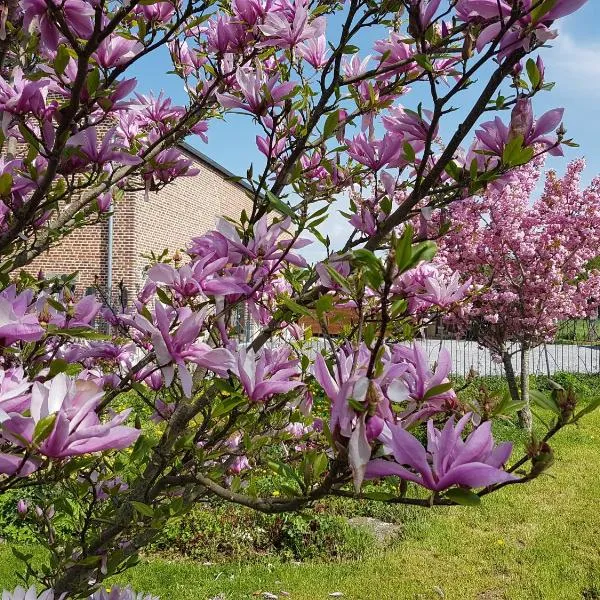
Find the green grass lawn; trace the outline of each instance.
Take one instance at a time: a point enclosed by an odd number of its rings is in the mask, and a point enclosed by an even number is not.
[[[591,600],[600,599],[600,416],[599,412],[588,417],[581,428],[567,428],[554,438],[556,461],[550,476],[543,476],[530,484],[509,488],[485,499],[481,507],[426,510],[423,517],[410,522],[402,539],[389,551],[359,562],[324,564],[269,564],[203,566],[187,562],[145,561],[121,579],[138,590],[146,590],[161,596],[162,600],[209,600],[221,593],[226,600],[262,598],[262,591],[297,600],[327,599],[332,592],[342,592],[344,599],[363,600],[450,599],[503,600],[513,599],[566,600],[572,599]],[[15,571],[19,565],[5,546],[0,552],[0,582],[6,587],[16,584]]]

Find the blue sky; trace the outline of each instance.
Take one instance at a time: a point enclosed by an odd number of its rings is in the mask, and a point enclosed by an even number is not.
[[[600,172],[600,0],[590,0],[576,13],[558,21],[559,37],[551,42],[553,48],[541,51],[546,65],[546,80],[557,82],[553,92],[539,94],[533,102],[536,115],[555,107],[565,107],[564,123],[567,129],[567,135],[580,144],[580,148],[566,149],[566,158],[549,160],[547,166],[563,171],[567,159],[583,156],[587,159],[586,182]],[[258,166],[262,165],[264,157],[256,150],[255,141],[256,131],[249,117],[230,115],[223,121],[213,121],[210,125],[208,145],[198,140],[188,139],[192,144],[237,175],[244,175],[251,162]],[[138,90],[142,92],[163,90],[178,103],[185,103],[186,97],[181,80],[175,76],[164,74],[170,69],[170,62],[166,53],[153,55],[137,64],[133,73],[138,79]],[[361,56],[371,53],[371,39],[360,39]],[[403,99],[408,107],[413,107],[421,98],[410,94]],[[468,91],[461,98],[462,105],[467,106],[470,100]],[[450,132],[447,126],[440,131],[445,139]],[[332,238],[338,229],[337,223],[332,223]],[[460,109],[455,117],[458,122],[460,115]]]

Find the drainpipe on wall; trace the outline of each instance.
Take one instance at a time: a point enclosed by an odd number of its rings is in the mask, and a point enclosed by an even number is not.
[[[114,234],[114,206],[111,199],[109,206],[108,228],[107,243],[107,290],[106,297],[110,308],[112,308],[113,269]]]

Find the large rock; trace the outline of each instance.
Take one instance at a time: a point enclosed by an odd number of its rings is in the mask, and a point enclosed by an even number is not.
[[[347,520],[352,527],[359,527],[368,531],[374,538],[379,546],[385,547],[389,545],[393,540],[399,536],[402,530],[401,525],[387,522],[371,517],[354,517]]]

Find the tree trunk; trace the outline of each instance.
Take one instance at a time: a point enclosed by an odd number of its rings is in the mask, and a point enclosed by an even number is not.
[[[520,393],[518,388],[515,374],[510,352],[504,351],[502,354],[502,360],[506,377],[509,390],[513,402],[520,402]]]
[[[520,383],[521,389],[521,401],[525,403],[524,407],[518,413],[520,427],[531,433],[533,421],[530,407],[529,388],[529,352],[527,348],[521,345],[521,379]]]

